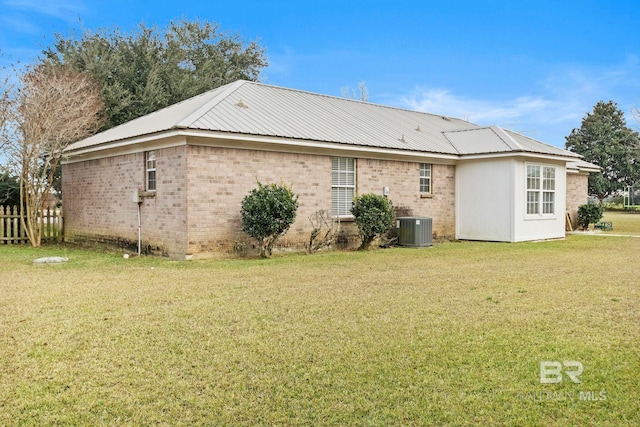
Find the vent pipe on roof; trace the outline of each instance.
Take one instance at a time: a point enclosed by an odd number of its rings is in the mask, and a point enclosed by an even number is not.
[[[401,138],[398,140],[401,142],[406,143],[406,141],[404,137],[404,134],[402,134]]]
[[[235,105],[240,108],[248,108],[248,105],[244,103],[242,99],[240,99]]]
[[[415,130],[419,132],[421,132],[421,127],[420,129],[419,123],[417,127]]]

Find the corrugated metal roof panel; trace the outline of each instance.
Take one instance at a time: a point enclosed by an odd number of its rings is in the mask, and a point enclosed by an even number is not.
[[[459,131],[448,131],[443,133],[456,149],[459,154],[463,155],[467,154],[496,153],[518,150],[508,138],[503,138],[500,132],[496,129],[492,127],[483,127],[485,128],[467,129]]]
[[[574,157],[578,158],[582,156],[571,152],[542,142],[516,132],[504,129],[502,130],[512,137],[524,151],[535,153],[556,155]]]
[[[238,85],[238,82],[236,82],[196,96],[128,122],[102,132],[70,145],[66,150],[69,151],[93,146],[140,136],[165,131],[177,127],[180,122],[209,104],[230,89],[232,85]]]
[[[224,131],[358,145],[414,150],[440,153],[457,154],[442,134],[442,129],[458,129],[474,126],[465,121],[427,114],[305,92],[257,84],[245,84],[217,106],[192,123],[190,127],[201,129],[213,129]],[[247,108],[236,107],[241,99]]]
[[[595,172],[599,172],[601,169],[601,167],[595,164],[582,160],[567,163],[567,169],[572,170],[578,171]]]
[[[75,150],[161,132],[173,129],[193,129],[217,132],[278,137],[310,141],[327,142],[360,146],[416,151],[428,153],[457,155],[522,151],[566,156],[568,152],[497,127],[481,127],[463,120],[307,92],[244,81],[237,81],[150,114],[75,143],[68,147],[67,151]]]
[[[570,157],[580,157],[579,155],[538,141],[518,133],[507,130],[497,126],[486,127],[456,131],[445,131],[444,134],[461,155],[467,155],[512,152],[526,152],[540,154]]]

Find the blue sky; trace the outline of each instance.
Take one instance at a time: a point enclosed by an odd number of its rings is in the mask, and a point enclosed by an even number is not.
[[[640,104],[640,2],[632,0],[480,1],[445,0],[435,1],[351,1],[345,0],[301,1],[198,1],[0,0],[0,62],[4,65],[35,60],[42,49],[52,43],[54,33],[68,34],[81,28],[117,27],[126,32],[132,31],[139,22],[163,27],[173,18],[213,20],[226,30],[239,33],[245,40],[258,40],[267,49],[270,65],[262,74],[265,83],[339,96],[345,87],[357,88],[359,82],[366,82],[371,102],[463,118],[482,125],[495,124],[518,131],[556,146],[564,146],[564,139],[598,100],[614,100],[625,113],[630,127],[639,127],[629,111]]]

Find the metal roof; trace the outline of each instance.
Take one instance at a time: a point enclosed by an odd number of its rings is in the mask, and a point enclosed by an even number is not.
[[[364,147],[372,147],[454,155],[524,151],[535,153],[579,157],[574,154],[498,127],[482,127],[460,119],[413,111],[240,80],[173,105],[72,144],[65,150],[72,155],[75,150],[101,147],[142,136],[182,129],[287,138],[298,140],[325,142]]]
[[[583,160],[580,160],[567,163],[567,169],[578,172],[597,172],[601,171],[601,167],[595,164]]]
[[[460,155],[484,154],[493,153],[521,152],[572,157],[580,157],[579,155],[541,142],[521,134],[496,126],[480,127],[472,129],[468,129],[457,131],[443,131],[445,136],[457,150]]]

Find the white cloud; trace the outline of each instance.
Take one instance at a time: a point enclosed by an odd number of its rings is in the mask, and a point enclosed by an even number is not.
[[[480,123],[496,123],[538,113],[553,107],[553,102],[544,98],[524,96],[508,100],[475,99],[457,95],[450,90],[439,88],[417,88],[414,92],[401,98],[401,103],[412,109],[446,115],[461,118]]]
[[[438,87],[417,86],[411,92],[390,101],[393,105],[416,110],[467,119],[472,122],[483,125],[497,124],[529,135],[556,145],[563,145],[565,136],[575,127],[579,126],[583,117],[600,100],[614,100],[625,113],[628,124],[632,127],[636,125],[630,114],[630,110],[640,102],[640,62],[636,56],[628,55],[623,62],[605,67],[595,67],[572,65],[560,65],[551,70],[536,82],[529,82],[521,89],[528,94],[514,94],[512,98],[496,97],[475,98],[456,93],[455,89]]]
[[[14,32],[30,34],[35,34],[39,33],[40,29],[34,24],[22,16],[12,15],[2,15],[0,18],[0,25],[3,28]]]
[[[55,1],[37,0],[5,0],[2,3],[5,8],[12,9],[16,11],[20,11],[51,16],[67,22],[72,22],[77,21],[78,15],[86,11],[86,7],[82,0],[59,0]]]

